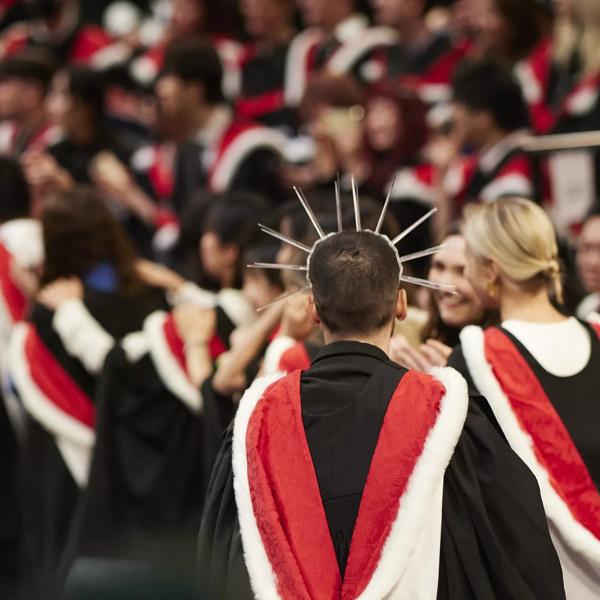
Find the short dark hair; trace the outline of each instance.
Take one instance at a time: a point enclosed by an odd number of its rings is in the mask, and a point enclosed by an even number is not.
[[[457,67],[453,79],[453,96],[455,102],[463,105],[472,110],[486,111],[490,113],[498,127],[506,131],[512,131],[529,126],[528,112],[521,88],[508,68],[491,59],[485,59],[473,60],[469,59],[464,61]]]
[[[103,74],[90,68],[82,67],[74,67],[68,70],[69,86],[69,92],[77,101],[89,106],[97,117],[103,117],[105,109],[106,89],[106,79]]]
[[[29,189],[24,174],[20,165],[17,161],[11,158],[0,156],[0,187],[3,197],[0,206],[0,222],[3,222],[19,218],[25,218],[30,216],[31,201]]]
[[[340,234],[329,237],[318,243],[311,257],[309,268],[309,276],[316,309],[323,324],[333,335],[362,335],[371,333],[380,329],[393,320],[399,288],[399,267],[395,253],[384,238],[368,231],[345,231]]]
[[[187,39],[172,44],[167,51],[165,57],[161,75],[173,75],[188,83],[197,83],[202,85],[204,89],[204,99],[211,104],[216,104],[223,101],[222,85],[223,69],[219,57],[214,48],[202,40],[185,38]]]
[[[55,71],[55,64],[52,57],[48,54],[39,49],[35,50],[31,49],[22,54],[9,56],[0,62],[0,82],[13,79],[34,83],[39,85],[44,95],[47,91]]]

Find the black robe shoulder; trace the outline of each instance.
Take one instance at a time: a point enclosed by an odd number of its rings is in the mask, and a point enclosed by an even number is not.
[[[439,600],[547,600],[564,598],[561,568],[549,534],[537,482],[525,465],[512,451],[482,410],[478,399],[471,399],[465,426],[445,475],[438,594]],[[236,600],[249,600],[254,598],[245,566],[233,486],[232,459],[232,426],[227,432],[212,475],[199,537],[199,575],[208,597]]]

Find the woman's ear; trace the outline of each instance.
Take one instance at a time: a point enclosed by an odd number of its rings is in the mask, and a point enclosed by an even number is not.
[[[306,311],[313,323],[320,325],[321,321],[316,308],[313,295],[309,294],[306,301]]]
[[[408,306],[407,295],[405,289],[399,288],[398,295],[396,303],[396,310],[395,314],[397,320],[402,320],[406,319]]]

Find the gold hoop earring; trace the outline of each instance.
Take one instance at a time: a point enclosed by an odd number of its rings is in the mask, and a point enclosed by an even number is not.
[[[496,298],[498,294],[498,285],[496,281],[489,281],[486,285],[486,291],[487,295],[491,298]]]

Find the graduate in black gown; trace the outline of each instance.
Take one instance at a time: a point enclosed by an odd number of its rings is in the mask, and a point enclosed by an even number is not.
[[[557,244],[551,220],[540,207],[527,200],[509,198],[490,205],[473,208],[467,214],[463,230],[468,247],[466,273],[484,306],[500,310],[501,325],[483,330],[474,326],[464,328],[460,343],[449,363],[462,372],[486,398],[509,443],[537,477],[551,533],[562,564],[567,597],[582,600],[598,598],[600,594],[600,446],[597,433],[600,420],[600,407],[596,399],[600,384],[600,327],[565,315],[552,304],[561,301],[562,287]]]
[[[101,199],[85,189],[75,189],[49,198],[42,213],[45,262],[41,280],[42,288],[32,309],[28,322],[21,322],[14,329],[8,353],[9,376],[26,413],[27,421],[20,451],[19,478],[19,517],[22,523],[21,556],[21,581],[28,586],[45,590],[54,577],[62,549],[67,538],[74,509],[86,486],[95,437],[95,417],[94,396],[106,349],[112,347],[114,340],[140,328],[146,315],[165,304],[164,295],[146,286],[138,279],[134,269],[134,254],[124,233]],[[92,340],[85,335],[85,329],[91,329],[95,334]]]
[[[312,318],[321,325],[327,344],[307,371],[256,380],[241,401],[233,426],[229,429],[212,475],[199,538],[199,570],[209,598],[379,598],[502,599],[564,598],[561,568],[549,535],[535,478],[509,447],[487,414],[483,398],[469,398],[465,381],[452,369],[440,369],[430,376],[403,369],[389,360],[386,354],[395,320],[406,315],[406,297],[398,282],[403,277],[398,255],[387,238],[367,231],[344,232],[321,239],[310,251],[308,278],[313,290],[306,303]]]

